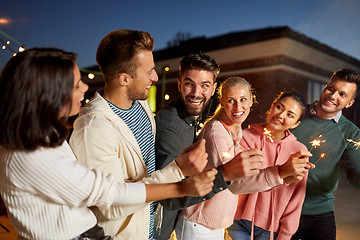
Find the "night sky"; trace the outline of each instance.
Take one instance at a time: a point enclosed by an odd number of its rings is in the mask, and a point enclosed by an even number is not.
[[[0,49],[0,68],[2,68],[12,55],[10,49],[17,50],[20,44],[26,47],[55,47],[78,53],[78,65],[84,68],[95,65],[95,53],[100,40],[108,33],[116,29],[125,28],[146,31],[152,34],[155,40],[155,50],[166,48],[167,42],[174,38],[177,32],[189,33],[191,37],[212,37],[233,32],[271,27],[288,26],[294,30],[353,57],[360,60],[360,0],[276,0],[272,1],[264,0],[230,0],[216,1],[212,0],[152,1],[135,1],[107,0],[100,1],[66,0],[61,1],[45,0],[30,1],[26,0],[3,0],[0,4],[0,40],[5,41],[9,38],[13,39],[4,51]]]

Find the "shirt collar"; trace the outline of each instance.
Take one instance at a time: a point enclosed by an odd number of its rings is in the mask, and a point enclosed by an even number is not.
[[[174,104],[175,106],[178,110],[178,112],[181,118],[183,118],[186,123],[191,126],[195,125],[199,122],[202,117],[202,115],[201,113],[197,119],[196,119],[187,111],[183,102],[181,99],[178,99]]]
[[[309,110],[310,114],[315,115],[316,115],[316,112],[315,107],[318,103],[318,101],[316,101],[310,105]],[[338,123],[342,115],[342,110],[341,110],[333,117],[328,119],[332,119],[337,123]]]

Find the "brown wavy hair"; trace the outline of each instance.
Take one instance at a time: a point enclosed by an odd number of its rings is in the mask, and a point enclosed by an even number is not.
[[[135,72],[138,67],[138,65],[135,60],[135,56],[141,51],[152,51],[154,47],[153,37],[147,32],[132,30],[124,29],[120,29],[111,32],[104,37],[101,41],[98,47],[96,55],[96,60],[105,80],[107,83],[113,80],[118,74],[122,73],[126,73],[135,78]]]
[[[61,145],[68,135],[68,126],[65,118],[60,118],[59,113],[66,106],[71,106],[74,75],[75,54],[58,49],[52,48],[33,48],[20,53],[10,59],[3,69],[0,76],[0,145],[11,150],[34,150],[40,147],[55,147]]]

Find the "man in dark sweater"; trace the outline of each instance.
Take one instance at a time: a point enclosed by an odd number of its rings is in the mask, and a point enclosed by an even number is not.
[[[359,91],[360,85],[360,74],[350,69],[342,69],[335,72],[321,94],[320,100],[311,105],[307,116],[297,128],[292,131],[299,141],[303,143],[310,149],[313,156],[309,159],[312,163],[316,164],[316,168],[309,171],[305,200],[303,205],[299,228],[292,238],[292,240],[316,240],[320,239],[329,240],[336,239],[336,229],[334,213],[334,206],[333,202],[335,198],[333,194],[338,185],[340,165],[346,172],[349,181],[355,188],[360,189],[360,149],[357,148],[352,141],[360,141],[360,131],[358,127],[342,115],[342,109],[351,107],[352,106]],[[320,146],[312,147],[313,140],[320,140]]]
[[[199,129],[199,121],[208,117],[204,112],[208,107],[210,100],[216,89],[216,78],[220,69],[214,58],[204,54],[199,53],[185,56],[180,63],[180,69],[178,82],[179,98],[168,106],[159,112],[155,117],[157,128],[155,144],[156,160],[156,169],[162,169],[172,161],[184,149],[196,141],[196,134]],[[169,199],[160,202],[163,206],[162,223],[161,227],[156,230],[154,238],[158,240],[165,240],[169,239],[173,230],[174,230],[179,210],[186,207],[197,204],[205,200],[209,199],[217,193],[227,188],[227,181],[230,181],[257,174],[259,165],[262,158],[262,153],[258,150],[253,150],[245,151],[234,157],[233,161],[229,162],[218,169],[218,173],[214,182],[213,191],[203,198],[187,197],[183,198]]]

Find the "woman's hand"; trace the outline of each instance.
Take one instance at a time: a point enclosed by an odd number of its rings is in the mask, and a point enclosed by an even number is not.
[[[312,154],[308,151],[299,151],[299,152],[292,154],[286,162],[282,165],[280,165],[278,169],[280,177],[284,179],[287,183],[289,183],[302,180],[308,170],[313,168],[316,166],[308,161],[308,160],[311,155],[312,157]]]

